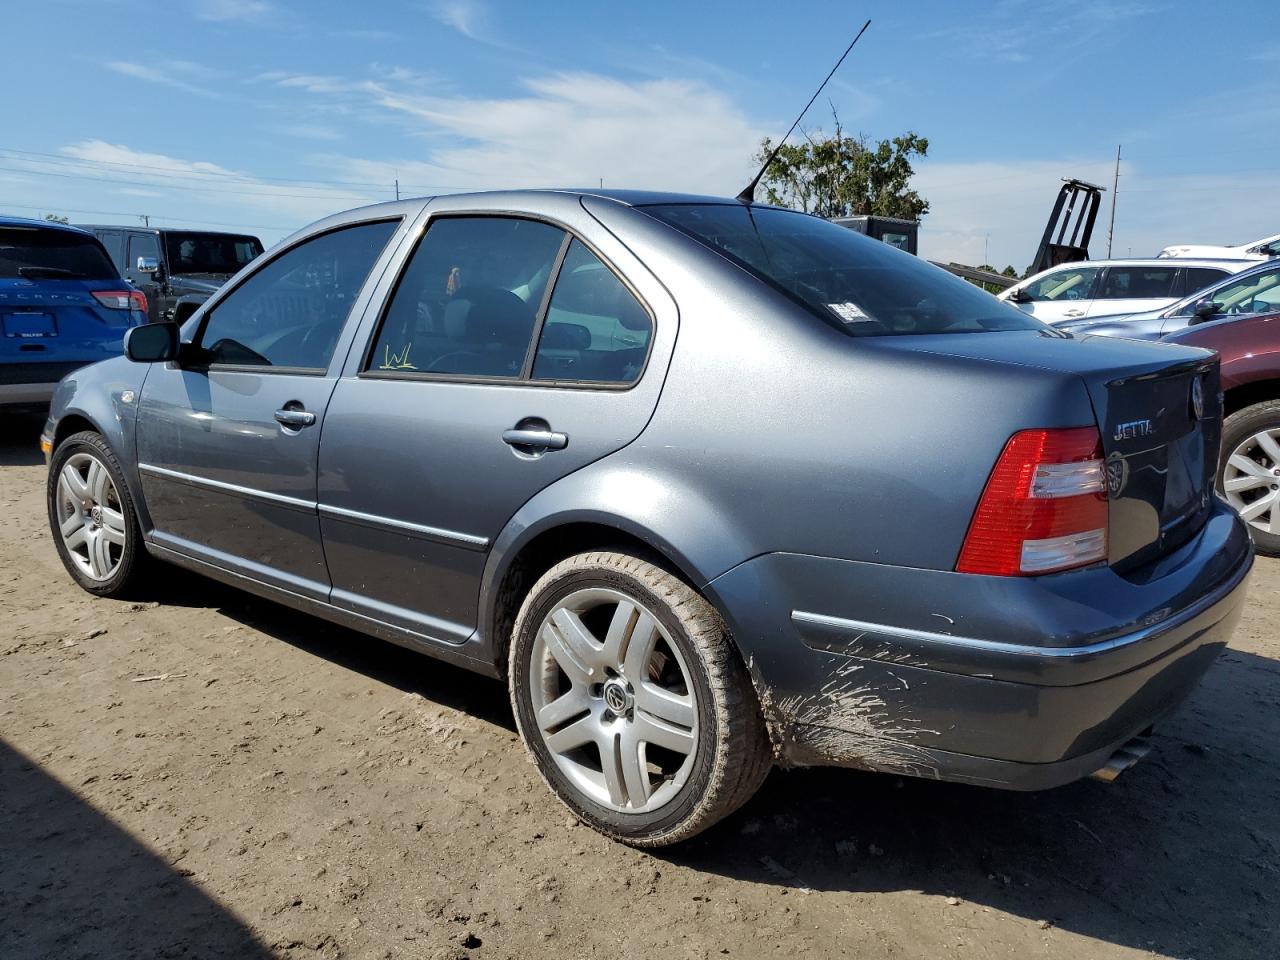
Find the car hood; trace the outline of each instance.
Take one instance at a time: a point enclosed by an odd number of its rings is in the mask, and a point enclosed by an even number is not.
[[[1169,305],[1165,305],[1155,310],[1138,313],[1118,313],[1072,320],[1054,324],[1055,329],[1075,335],[1087,335],[1096,332],[1106,331],[1105,335],[1115,335],[1114,330],[1123,329],[1123,325],[1142,321],[1159,319]],[[1157,339],[1139,334],[1128,334],[1140,339]]]

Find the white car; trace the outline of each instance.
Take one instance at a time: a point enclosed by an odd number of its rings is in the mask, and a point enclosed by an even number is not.
[[[1028,278],[1000,293],[999,297],[1044,322],[1053,324],[1084,319],[1092,316],[1137,313],[1159,309],[1244,269],[1256,265],[1256,261],[1248,260],[1131,259],[1127,260],[1085,261],[1057,266]]]
[[[1249,243],[1237,245],[1183,245],[1166,247],[1158,254],[1158,258],[1217,258],[1255,260],[1264,260],[1280,255],[1280,234]]]

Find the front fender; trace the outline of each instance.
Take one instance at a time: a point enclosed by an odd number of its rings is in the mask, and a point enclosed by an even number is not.
[[[144,534],[153,528],[144,501],[136,460],[137,403],[150,366],[136,363],[122,356],[80,368],[67,375],[56,387],[44,436],[55,443],[84,427],[75,424],[85,423],[102,436],[119,461]]]

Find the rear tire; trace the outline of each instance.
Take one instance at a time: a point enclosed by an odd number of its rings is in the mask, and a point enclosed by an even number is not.
[[[1268,555],[1280,555],[1280,400],[1270,400],[1244,408],[1232,414],[1224,421],[1221,453],[1217,482],[1218,491],[1246,521],[1257,550]]]
[[[719,614],[709,602],[679,578],[646,560],[618,552],[591,552],[569,558],[547,571],[527,594],[515,623],[509,661],[509,687],[518,729],[544,780],[577,817],[609,837],[638,847],[660,847],[690,838],[739,808],[757,791],[773,764],[770,743],[751,682]]]
[[[77,584],[94,595],[120,598],[136,587],[148,560],[135,507],[118,460],[100,434],[86,430],[66,438],[53,453],[47,483],[47,506],[52,537],[62,562]]]

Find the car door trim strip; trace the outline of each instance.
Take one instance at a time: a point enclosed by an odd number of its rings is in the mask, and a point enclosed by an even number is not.
[[[193,475],[146,463],[138,463],[138,472],[196,486],[211,489],[249,499],[254,499],[306,512],[315,512],[318,504],[314,501],[287,496]]]
[[[428,539],[458,544],[479,550],[486,550],[489,545],[489,538],[389,518],[321,503],[318,508],[321,516],[343,520],[367,526],[385,528],[399,532]]]
[[[394,519],[251,488],[198,476],[146,463],[139,463],[138,472],[250,499],[254,499],[335,519],[343,520],[367,526],[390,529],[397,532],[433,540],[457,544],[476,550],[486,550],[490,544],[489,538]]]

